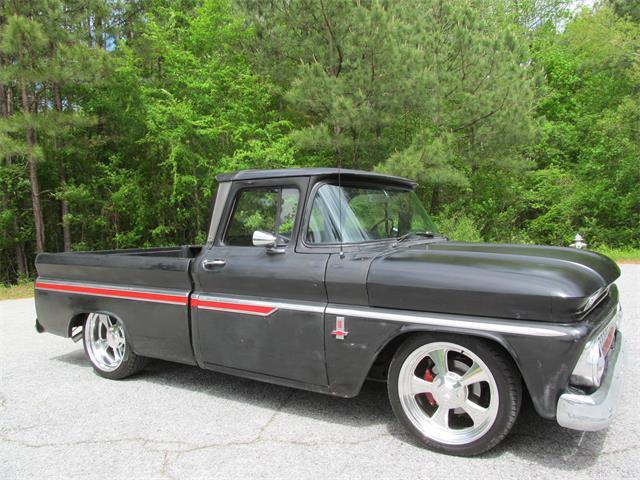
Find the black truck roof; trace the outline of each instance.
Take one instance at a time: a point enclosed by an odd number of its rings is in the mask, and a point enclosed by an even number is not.
[[[406,178],[365,171],[348,169],[328,168],[292,168],[288,169],[258,170],[244,170],[216,175],[216,181],[223,182],[236,181],[291,177],[309,176],[318,177],[337,177],[339,173],[341,177],[347,179],[356,179],[370,180],[378,182],[392,183],[410,188],[414,188],[417,184],[413,181]]]

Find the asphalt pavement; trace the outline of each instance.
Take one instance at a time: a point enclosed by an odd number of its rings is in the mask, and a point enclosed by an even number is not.
[[[548,479],[640,478],[640,265],[624,265],[619,283],[624,311],[625,365],[626,380],[616,419],[609,429],[591,434],[570,431],[537,417],[530,404],[526,404],[511,435],[493,451],[476,458],[459,458],[433,453],[418,446],[396,421],[389,405],[384,384],[368,383],[356,399],[341,399],[228,376],[168,362],[154,361],[141,375],[122,381],[110,381],[97,376],[85,359],[82,346],[65,339],[35,332],[33,299],[0,301],[0,480],[65,478],[74,479],[203,479],[340,478],[376,480],[391,478],[415,479]]]

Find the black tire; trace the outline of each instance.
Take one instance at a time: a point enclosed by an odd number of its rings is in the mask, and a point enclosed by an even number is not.
[[[85,354],[92,366],[95,372],[102,377],[114,380],[118,380],[126,378],[140,372],[148,363],[149,359],[135,354],[132,350],[130,341],[126,341],[124,347],[124,353],[121,361],[118,367],[113,370],[106,370],[97,362],[93,359],[89,349],[89,335],[87,334],[91,320],[91,316],[96,314],[89,314],[84,324],[83,343]],[[122,330],[125,340],[126,340],[126,330],[123,326]],[[109,317],[114,321],[119,321]]]
[[[397,350],[391,362],[388,378],[388,394],[393,411],[400,422],[422,445],[431,450],[457,456],[472,456],[481,454],[491,449],[501,442],[511,430],[517,418],[522,400],[522,383],[520,375],[511,358],[491,342],[478,338],[442,333],[424,333],[409,337]],[[401,368],[406,360],[417,348],[436,342],[444,342],[456,344],[474,353],[484,362],[495,380],[499,400],[497,415],[491,427],[480,437],[468,443],[460,444],[444,443],[428,436],[413,423],[402,405],[398,385]]]

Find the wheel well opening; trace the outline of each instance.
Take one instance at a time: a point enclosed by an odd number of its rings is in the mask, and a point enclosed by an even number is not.
[[[74,316],[71,320],[69,324],[68,331],[68,336],[73,337],[77,335],[82,329],[84,325],[86,319],[89,313],[82,313]]]
[[[383,349],[379,352],[370,369],[367,376],[368,379],[378,381],[386,381],[387,379],[389,367],[395,353],[402,343],[409,337],[417,333],[418,332],[406,332],[395,337],[388,342]]]
[[[394,355],[402,343],[410,337],[414,335],[429,333],[454,333],[452,332],[440,332],[418,331],[412,331],[403,333],[391,339],[379,353],[373,363],[368,373],[367,378],[371,380],[386,382],[390,365]],[[497,340],[481,336],[478,337],[489,343],[495,348],[499,349],[505,356],[511,360],[522,381],[523,393],[529,395],[527,384],[523,380],[522,374],[517,363],[509,351],[501,344]]]

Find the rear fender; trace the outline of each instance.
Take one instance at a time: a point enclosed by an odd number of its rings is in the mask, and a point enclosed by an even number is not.
[[[126,340],[130,347],[133,353],[137,353],[135,346],[135,341],[129,333],[128,331],[127,324],[122,317],[112,311],[104,310],[98,310],[93,312],[85,312],[77,314],[71,319],[69,323],[68,334],[74,341],[78,341],[82,339],[84,332],[84,325],[88,317],[91,313],[104,314],[116,319],[120,322],[125,332]],[[74,329],[78,327],[82,327],[82,332],[73,333]]]

